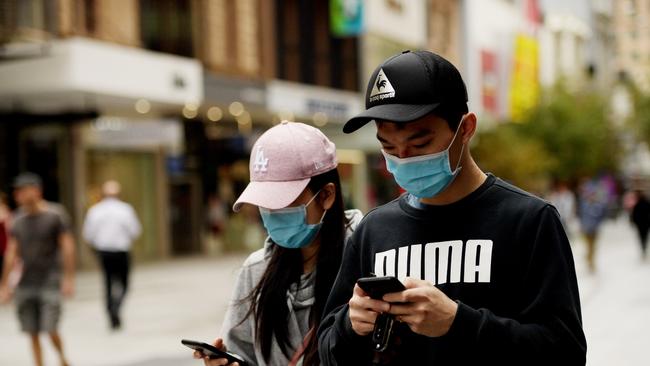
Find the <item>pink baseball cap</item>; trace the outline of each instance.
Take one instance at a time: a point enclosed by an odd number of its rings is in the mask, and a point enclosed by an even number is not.
[[[278,209],[286,207],[294,201],[303,191],[312,177],[336,168],[337,164],[335,144],[328,139],[319,129],[302,123],[282,121],[279,125],[272,127],[259,137],[253,147],[249,164],[250,172],[250,182],[233,206],[233,210],[237,212],[245,202],[269,209]]]

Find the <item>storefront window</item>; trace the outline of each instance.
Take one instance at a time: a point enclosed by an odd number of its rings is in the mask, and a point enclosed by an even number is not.
[[[358,91],[358,48],[357,37],[335,37],[330,28],[328,2],[318,1],[278,0],[276,4],[277,52],[277,74],[280,79],[349,90]]]
[[[0,2],[0,43],[4,43],[14,41],[25,41],[44,40],[49,38],[56,33],[56,2],[43,0],[8,0]]]
[[[193,56],[192,21],[192,9],[190,1],[186,0],[140,0],[141,34],[143,47],[147,49],[189,57]]]

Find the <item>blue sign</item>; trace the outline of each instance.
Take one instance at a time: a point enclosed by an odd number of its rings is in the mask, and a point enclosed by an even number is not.
[[[359,35],[363,30],[363,0],[330,0],[330,25],[332,34],[339,37],[354,36]]]

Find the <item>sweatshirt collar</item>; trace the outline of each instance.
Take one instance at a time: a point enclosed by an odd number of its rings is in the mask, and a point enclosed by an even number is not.
[[[408,193],[402,195],[399,201],[400,207],[408,213],[420,215],[434,214],[440,212],[444,212],[448,210],[455,210],[464,208],[470,203],[474,201],[496,181],[496,177],[492,173],[487,173],[487,179],[474,191],[465,197],[455,202],[444,205],[431,205],[422,203],[418,198]]]

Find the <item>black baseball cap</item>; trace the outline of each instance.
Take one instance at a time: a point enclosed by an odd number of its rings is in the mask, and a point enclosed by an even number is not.
[[[343,132],[350,133],[355,131],[372,120],[379,119],[394,122],[409,122],[420,118],[432,112],[440,112],[440,116],[444,118],[451,113],[467,113],[467,92],[465,84],[457,68],[444,58],[434,53],[427,51],[412,51],[408,50],[389,58],[375,69],[369,80],[365,98],[366,107],[365,111],[347,121],[343,128]]]
[[[29,186],[33,186],[42,187],[42,181],[40,177],[36,174],[29,172],[25,172],[18,175],[14,180],[13,184],[13,188],[20,188]]]

